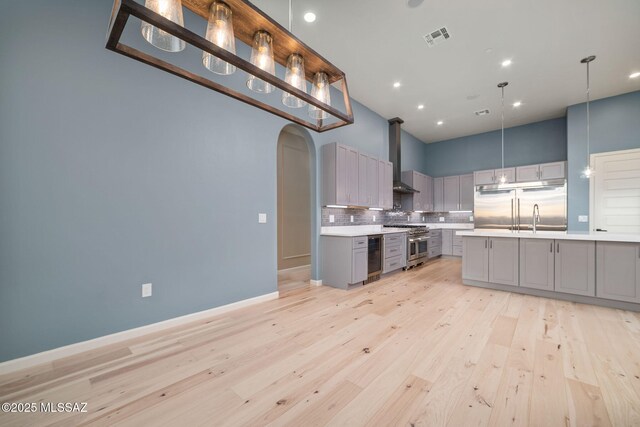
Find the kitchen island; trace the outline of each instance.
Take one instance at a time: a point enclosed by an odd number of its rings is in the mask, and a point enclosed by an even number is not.
[[[513,232],[501,230],[457,231],[463,239],[463,255],[462,278],[464,284],[566,300],[631,310],[640,311],[640,234],[578,233],[554,232]]]

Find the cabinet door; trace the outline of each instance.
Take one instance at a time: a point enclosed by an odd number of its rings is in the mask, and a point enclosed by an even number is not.
[[[438,212],[445,212],[444,205],[444,178],[440,177],[441,178],[433,178],[433,211]]]
[[[366,207],[369,206],[368,177],[367,169],[369,157],[365,154],[359,152],[358,163],[358,192],[357,205]]]
[[[444,211],[453,211],[460,210],[460,185],[459,176],[444,177]]]
[[[336,195],[335,204],[348,205],[349,201],[348,195],[349,191],[348,150],[347,146],[336,145],[335,170],[335,177]],[[328,199],[325,204],[331,204],[334,202]],[[324,173],[331,173],[329,170]]]
[[[363,248],[361,249],[354,249],[352,252],[352,279],[351,284],[361,282],[367,280],[368,272],[368,248]]]
[[[445,255],[452,255],[453,253],[453,248],[452,244],[453,238],[453,230],[449,230],[443,229],[442,232],[442,254]]]
[[[413,193],[414,201],[414,211],[423,211],[424,209],[423,201],[424,197],[424,184],[422,179],[423,175],[419,173],[414,171],[413,173],[412,184],[411,184],[415,190],[419,191],[419,193]]]
[[[424,210],[431,212],[433,211],[433,179],[429,176],[424,175],[424,179],[425,191]]]
[[[554,240],[546,239],[530,239],[522,238],[520,241],[520,286],[523,287],[547,290],[554,290]]]
[[[518,238],[497,238],[493,237],[489,239],[489,282],[507,285],[518,286],[519,277]]]
[[[369,201],[367,206],[374,207],[379,207],[378,182],[378,159],[373,157],[368,157],[367,168],[367,187],[368,197]]]
[[[492,168],[492,170],[478,171],[474,172],[474,181],[475,185],[486,185],[495,183],[495,172]]]
[[[389,209],[393,209],[393,164],[390,162],[385,162],[385,181],[386,185],[385,196],[385,204],[382,208]]]
[[[516,182],[524,182],[535,181],[539,180],[539,165],[530,165],[528,166],[521,166],[516,168]]]
[[[346,189],[347,187],[346,196],[347,202],[343,204],[350,205],[354,205],[358,204],[358,170],[359,154],[357,150],[347,147],[345,167],[346,167],[346,172],[347,182]]]
[[[504,174],[506,178],[506,183],[511,183],[516,182],[516,169],[514,168],[506,168],[504,169],[496,169],[494,174],[495,178],[495,183],[499,183],[500,181],[500,177]]]
[[[555,240],[555,290],[559,292],[590,296],[595,296],[595,242],[590,241]]]
[[[596,294],[598,297],[616,300],[632,302],[640,302],[640,244],[636,243],[606,242],[597,242],[596,247]]]
[[[556,162],[552,163],[547,163],[539,165],[540,173],[539,175],[542,180],[556,179],[560,179],[565,178],[565,162]]]
[[[474,207],[474,178],[473,174],[469,174],[465,175],[461,175],[459,178],[460,182],[460,210],[465,210],[472,211]]]
[[[482,237],[463,237],[463,262],[462,273],[463,279],[487,282],[489,278],[488,271],[489,260],[488,259],[488,238]]]

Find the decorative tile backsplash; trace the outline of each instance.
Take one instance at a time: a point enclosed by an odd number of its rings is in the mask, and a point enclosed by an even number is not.
[[[361,209],[322,208],[321,221],[321,226],[338,226],[361,225],[387,225],[413,223],[438,223],[440,217],[444,217],[446,223],[473,223],[468,219],[473,213],[420,213],[397,211],[373,211]],[[333,215],[334,222],[330,222],[330,215]]]

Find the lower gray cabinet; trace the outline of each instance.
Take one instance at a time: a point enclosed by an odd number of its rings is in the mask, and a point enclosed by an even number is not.
[[[453,239],[453,230],[447,230],[443,229],[442,232],[442,254],[445,255],[452,255],[453,253],[453,249],[452,245]]]
[[[463,279],[488,282],[489,278],[489,257],[488,238],[484,237],[463,237],[463,258],[462,273]]]
[[[548,290],[554,290],[554,277],[555,273],[554,266],[554,240],[550,239],[532,239],[520,238],[520,286],[530,288]]]
[[[489,282],[507,285],[517,286],[519,279],[518,239],[510,238],[499,238],[493,237],[489,239]]]
[[[589,296],[595,296],[595,288],[596,262],[595,251],[596,245],[594,241],[555,240],[555,291],[573,294]]]
[[[634,302],[640,302],[640,244],[634,243],[608,242],[597,242],[596,247],[596,269],[597,273],[596,278],[596,293],[598,297],[621,301]]]
[[[352,251],[352,270],[351,284],[361,282],[367,280],[368,274],[368,247],[363,249],[356,249]]]

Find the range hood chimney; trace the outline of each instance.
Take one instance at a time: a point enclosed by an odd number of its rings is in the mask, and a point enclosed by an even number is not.
[[[388,120],[390,125],[389,130],[389,160],[393,165],[393,191],[397,193],[410,194],[419,192],[401,181],[401,124],[405,122],[398,117]]]

